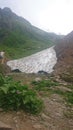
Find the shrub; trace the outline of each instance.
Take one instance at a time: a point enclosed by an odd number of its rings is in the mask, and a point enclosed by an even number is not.
[[[4,109],[5,110],[16,110],[16,111],[20,109],[22,109],[33,114],[39,113],[41,110],[43,106],[43,104],[42,100],[38,98],[36,92],[28,88],[28,86],[24,85],[23,86],[20,82],[16,82],[11,79],[13,78],[11,78],[7,76],[8,77],[2,77],[4,76],[0,75],[0,107]]]

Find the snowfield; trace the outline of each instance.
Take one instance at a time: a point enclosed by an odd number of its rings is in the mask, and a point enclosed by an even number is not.
[[[48,73],[51,73],[53,70],[53,68],[57,62],[56,51],[55,53],[54,47],[52,47],[47,49],[46,49],[30,56],[25,57],[20,59],[8,61],[7,64],[11,69],[12,70],[16,70],[17,69],[21,71],[21,72],[30,73],[36,73],[40,71],[44,71]]]

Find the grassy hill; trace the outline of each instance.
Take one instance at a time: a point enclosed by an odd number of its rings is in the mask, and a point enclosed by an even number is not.
[[[36,52],[40,51],[53,45],[57,42],[57,40],[61,38],[61,36],[59,36],[53,33],[48,33],[33,26],[26,20],[23,18],[18,16],[14,13],[8,8],[7,7],[3,9],[0,9],[0,51],[2,50],[6,52],[7,57],[12,58],[10,59],[19,58],[25,56],[27,56]]]

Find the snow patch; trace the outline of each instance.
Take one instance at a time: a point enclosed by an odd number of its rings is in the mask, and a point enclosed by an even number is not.
[[[56,51],[55,53],[54,47],[53,45],[53,47],[46,49],[30,56],[25,57],[20,59],[8,61],[7,64],[11,69],[12,70],[18,69],[22,72],[29,73],[36,73],[40,71],[44,71],[48,73],[51,73],[53,70],[53,68],[57,62]]]

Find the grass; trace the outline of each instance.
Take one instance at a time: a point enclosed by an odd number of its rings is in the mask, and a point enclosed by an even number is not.
[[[36,81],[32,81],[32,85],[35,86],[33,88],[39,91],[44,90],[42,91],[50,89],[51,87],[58,86],[60,84],[57,82],[55,82],[49,79],[47,80]]]
[[[31,30],[31,32],[30,32],[26,30],[26,32],[25,32],[21,30],[22,31],[18,30],[20,29],[16,30],[16,27],[13,31],[11,30],[7,30],[7,28],[4,32],[4,30],[0,30],[0,33],[2,33],[2,37],[0,37],[0,51],[2,51],[2,50],[6,52],[6,55],[7,57],[12,59],[19,58],[33,54],[42,50],[48,48],[54,44],[48,37],[45,39],[46,38],[39,35],[37,37],[37,34]],[[33,36],[36,35],[35,37]],[[31,35],[32,33],[32,37]]]

